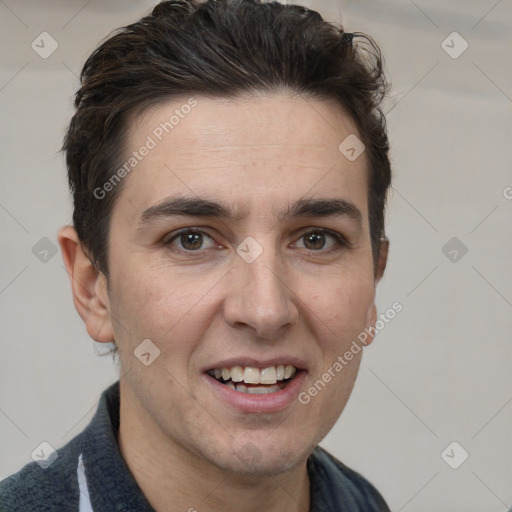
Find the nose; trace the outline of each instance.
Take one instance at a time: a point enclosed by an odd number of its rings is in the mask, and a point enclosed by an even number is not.
[[[286,328],[296,324],[298,317],[298,310],[296,306],[297,297],[295,292],[288,282],[287,274],[282,262],[277,262],[273,252],[265,250],[254,262],[248,263],[240,258],[235,262],[229,276],[230,282],[229,291],[224,304],[224,315],[226,323],[234,328],[243,328],[252,330],[254,335],[261,339],[272,340],[277,339],[282,336]]]

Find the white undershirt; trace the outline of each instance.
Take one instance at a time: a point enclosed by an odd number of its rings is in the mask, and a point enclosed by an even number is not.
[[[87,483],[82,457],[81,453],[78,459],[77,475],[80,493],[79,502],[79,512],[93,512],[92,506],[90,500]]]

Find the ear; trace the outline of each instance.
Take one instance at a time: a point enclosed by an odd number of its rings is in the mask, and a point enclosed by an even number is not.
[[[74,228],[70,226],[65,226],[58,231],[58,239],[66,269],[70,280],[75,308],[85,324],[89,336],[97,342],[114,342],[114,334],[110,320],[109,307],[109,300],[107,288],[107,279],[104,274],[96,269],[85,252]]]
[[[389,249],[389,240],[384,237],[380,241],[378,260],[376,263],[375,274],[375,284],[377,285],[384,273],[387,264]]]
[[[387,262],[389,250],[389,240],[386,238],[382,238],[380,242],[378,259],[375,266],[375,285],[376,287],[384,273]],[[365,345],[369,345],[373,340],[375,336],[374,330],[377,319],[377,309],[374,302],[367,317],[367,331],[372,332],[365,341]]]

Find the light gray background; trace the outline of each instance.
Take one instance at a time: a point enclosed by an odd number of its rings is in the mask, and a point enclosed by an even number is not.
[[[391,244],[389,265],[377,296],[381,313],[399,300],[404,308],[366,351],[355,391],[339,422],[322,443],[332,453],[371,480],[386,498],[393,511],[505,512],[512,504],[512,227],[512,171],[512,4],[509,0],[441,1],[413,0],[368,1],[310,0],[306,5],[321,11],[332,21],[342,20],[347,30],[368,32],[381,44],[393,86],[393,101],[387,103],[395,186],[390,197],[387,229]],[[0,273],[0,319],[2,330],[0,369],[0,479],[31,461],[31,453],[43,440],[58,448],[80,432],[94,415],[100,392],[118,377],[110,358],[99,358],[73,306],[68,279],[59,253],[44,263],[33,254],[32,247],[45,236],[55,243],[58,228],[72,219],[63,158],[58,154],[83,60],[109,31],[138,18],[154,3],[147,0],[0,0],[0,106],[1,110],[0,193],[1,262]],[[48,59],[41,59],[30,44],[43,31],[50,33],[60,46]],[[446,53],[441,43],[455,30],[470,44],[456,60]],[[443,254],[442,248],[454,235],[469,249],[454,263]],[[448,452],[453,465],[465,449],[470,457],[457,469],[452,469],[440,455],[453,440],[462,447]],[[462,39],[445,42],[458,51]]]

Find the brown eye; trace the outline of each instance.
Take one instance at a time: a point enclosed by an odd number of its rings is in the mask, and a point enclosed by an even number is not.
[[[349,246],[349,244],[345,238],[339,233],[322,228],[309,231],[301,236],[300,240],[303,240],[304,248],[316,252],[323,250],[322,252],[327,253],[341,249]],[[334,241],[325,249],[326,245],[330,239]]]
[[[169,246],[175,245],[177,241],[177,250],[184,252],[198,252],[199,249],[204,249],[203,245],[205,244],[206,239],[210,239],[210,247],[213,247],[213,240],[210,236],[203,232],[198,230],[186,229],[176,233],[172,236],[164,240],[164,245]]]
[[[325,235],[322,233],[313,232],[303,236],[306,248],[315,250],[324,248],[325,242]]]
[[[202,234],[193,232],[189,232],[187,233],[182,233],[179,238],[183,248],[188,250],[192,250],[199,249],[203,242],[202,238]]]

